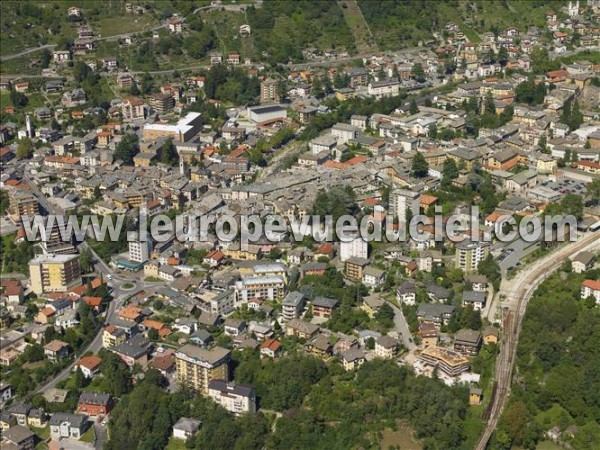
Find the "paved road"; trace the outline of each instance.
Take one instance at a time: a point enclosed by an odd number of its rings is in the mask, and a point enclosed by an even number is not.
[[[416,346],[412,340],[412,336],[410,332],[409,327],[403,314],[402,310],[392,303],[386,300],[385,300],[392,308],[395,314],[394,317],[394,323],[396,331],[397,331],[402,339],[404,345],[409,351],[413,350]]]
[[[43,45],[41,46],[24,49],[24,50],[18,53],[0,57],[0,61],[4,62],[10,60],[19,58],[28,54],[40,51],[44,49],[52,49],[57,46],[55,45],[57,44],[46,44],[48,45]]]
[[[496,366],[495,379],[497,386],[494,396],[491,400],[490,416],[476,450],[485,450],[488,443],[496,427],[504,406],[510,393],[511,378],[514,366],[519,335],[527,304],[538,286],[549,276],[560,267],[564,260],[575,253],[583,250],[594,251],[600,251],[600,232],[587,234],[577,242],[569,243],[529,265],[512,280],[504,280],[500,290],[507,300],[505,314],[503,338]]]
[[[41,46],[28,48],[18,53],[13,54],[0,57],[0,61],[4,62],[9,60],[16,59],[23,56],[40,51],[44,49],[53,49],[58,45],[54,44],[47,44]],[[150,31],[154,31],[165,27],[165,23],[157,26],[143,30],[102,37],[95,38],[95,41],[115,41],[122,38]]]
[[[97,450],[102,450],[105,444],[108,439],[107,431],[107,427],[95,422],[93,426],[94,427],[95,437],[94,448]]]

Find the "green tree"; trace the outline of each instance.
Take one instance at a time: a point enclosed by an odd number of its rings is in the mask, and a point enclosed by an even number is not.
[[[558,202],[552,203],[547,206],[545,212],[546,216],[552,216],[559,215],[566,216],[571,215],[579,219],[582,217],[584,208],[583,201],[582,197],[578,195],[574,194],[567,194]]]
[[[168,138],[165,142],[158,150],[158,156],[161,162],[162,163],[168,165],[173,166],[177,164],[179,160],[179,156],[177,152],[176,148],[171,138]]]
[[[413,65],[411,76],[417,81],[421,83],[425,81],[426,77],[425,72],[421,63],[418,62]]]
[[[509,59],[508,51],[506,47],[505,46],[501,46],[498,52],[497,59],[499,63],[503,66],[505,66]]]
[[[117,160],[122,160],[124,164],[129,165],[133,165],[133,159],[139,152],[138,138],[136,134],[126,134],[122,139],[115,149],[114,156]]]
[[[600,180],[598,179],[597,179],[587,184],[586,189],[586,195],[591,201],[593,205],[597,205],[600,204]]]
[[[10,198],[8,193],[6,190],[0,189],[0,216],[4,215],[8,209],[10,205]]]
[[[101,372],[104,378],[107,393],[119,397],[130,392],[133,387],[130,370],[129,369],[119,356],[111,352],[103,353],[103,362],[101,366]]]
[[[410,103],[410,106],[409,111],[411,115],[416,114],[419,112],[419,108],[418,107],[415,99],[413,98]]]
[[[459,171],[455,160],[451,158],[447,158],[443,163],[442,172],[442,186],[447,190],[451,185],[453,180],[459,177]]]
[[[19,141],[16,153],[17,158],[22,159],[28,159],[32,157],[34,149],[33,142],[28,138],[24,138]]]
[[[395,314],[393,308],[387,303],[383,303],[377,312],[376,317],[377,322],[385,329],[389,329],[393,327]]]
[[[52,59],[52,55],[48,49],[43,49],[40,56],[40,66],[43,70],[44,69],[48,68],[50,63]]]
[[[148,339],[153,342],[155,342],[157,341],[159,337],[158,332],[156,329],[151,329],[149,330],[148,331]]]
[[[412,172],[415,177],[420,178],[426,177],[428,174],[429,166],[423,154],[417,151],[414,156],[412,160]]]
[[[358,212],[358,208],[355,202],[355,194],[350,186],[333,186],[326,191],[322,190],[318,192],[313,207],[313,214],[323,216],[332,215],[334,224],[340,216],[348,214],[355,214]]]

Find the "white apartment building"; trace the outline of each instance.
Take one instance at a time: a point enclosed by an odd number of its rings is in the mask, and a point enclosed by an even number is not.
[[[359,236],[351,241],[345,242],[340,242],[340,261],[344,262],[353,257],[356,257],[368,259],[368,244],[363,238]]]
[[[392,214],[401,222],[405,222],[407,219],[409,210],[412,216],[419,214],[420,206],[420,194],[416,192],[400,189],[393,191],[390,195],[390,207]]]
[[[331,128],[331,135],[335,137],[337,140],[338,145],[347,143],[350,140],[354,139],[358,136],[359,130],[358,128],[349,124],[343,123],[338,123]]]
[[[254,298],[273,300],[281,298],[284,292],[285,284],[283,277],[279,276],[255,276],[251,277],[243,277],[241,281],[236,282],[235,289],[235,295],[236,299],[235,303],[236,307]]]
[[[151,249],[151,244],[150,240],[142,241],[136,238],[136,240],[129,241],[129,259],[132,261],[143,263],[149,260]]]
[[[305,301],[305,297],[302,293],[297,291],[293,291],[288,293],[283,300],[282,305],[282,314],[283,318],[287,320],[291,320],[299,317],[301,312],[304,307]]]
[[[400,88],[400,83],[398,80],[390,79],[389,80],[375,81],[369,83],[368,88],[368,95],[378,98],[389,96],[398,96]]]
[[[229,411],[237,415],[256,412],[256,399],[253,387],[248,385],[244,385],[215,379],[210,381],[208,387],[208,396],[214,401]]]

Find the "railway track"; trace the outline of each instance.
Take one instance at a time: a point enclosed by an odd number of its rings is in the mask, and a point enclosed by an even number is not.
[[[504,311],[503,326],[504,331],[499,356],[496,364],[495,381],[490,403],[483,416],[487,423],[475,450],[485,450],[497,425],[499,419],[510,392],[510,388],[520,330],[528,302],[539,285],[558,268],[566,258],[583,250],[589,250],[596,251],[600,249],[600,232],[594,232],[577,241],[555,251],[540,260],[533,263],[530,269],[518,275],[513,288],[508,290],[506,297],[511,307],[507,307]]]

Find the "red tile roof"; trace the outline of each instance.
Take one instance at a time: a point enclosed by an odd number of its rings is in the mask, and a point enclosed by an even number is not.
[[[267,339],[260,345],[260,349],[268,349],[274,352],[280,350],[282,346],[280,342],[274,339]]]
[[[97,369],[100,365],[102,361],[103,360],[99,357],[95,355],[91,355],[89,356],[85,356],[81,358],[78,362],[78,365],[86,368],[91,371],[93,371]]]
[[[600,291],[600,281],[593,280],[589,280],[589,279],[582,282],[582,286],[589,288],[593,290],[597,290]]]

